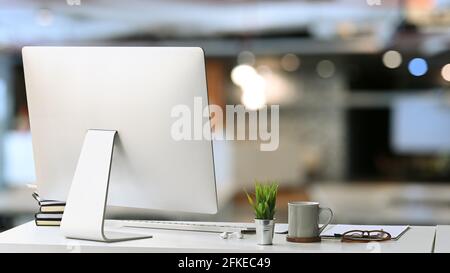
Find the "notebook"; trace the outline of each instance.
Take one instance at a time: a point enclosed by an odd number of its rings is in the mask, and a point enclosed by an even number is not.
[[[333,238],[341,236],[344,233],[351,230],[382,230],[388,232],[391,236],[393,240],[397,240],[408,230],[409,226],[382,225],[347,225],[340,224],[327,228],[321,233],[321,237],[326,238]]]

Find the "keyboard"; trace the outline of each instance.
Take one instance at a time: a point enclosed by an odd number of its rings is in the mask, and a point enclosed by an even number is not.
[[[253,223],[237,223],[215,222],[205,222],[183,221],[157,221],[135,220],[121,220],[123,227],[141,228],[156,229],[179,230],[189,231],[210,232],[222,233],[223,232],[241,232],[245,234],[251,233],[255,233],[255,227]]]

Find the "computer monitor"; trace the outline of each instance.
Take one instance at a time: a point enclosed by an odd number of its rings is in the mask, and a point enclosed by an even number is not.
[[[24,47],[22,51],[38,191],[46,199],[67,200],[61,227],[66,237],[105,241],[134,238],[133,235],[106,233],[103,227],[106,203],[115,206],[213,214],[217,212],[217,202],[212,143],[209,139],[186,141],[177,141],[171,135],[171,128],[175,120],[171,115],[172,109],[179,105],[192,106],[196,97],[208,102],[204,55],[203,49],[192,47]],[[210,121],[207,117],[204,122],[208,127]]]

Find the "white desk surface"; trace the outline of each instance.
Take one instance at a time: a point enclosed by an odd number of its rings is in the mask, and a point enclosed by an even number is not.
[[[68,239],[64,238],[61,234],[58,227],[37,227],[33,222],[29,222],[0,234],[0,252],[416,252],[431,253],[433,247],[435,232],[435,227],[411,227],[399,240],[380,243],[343,243],[335,239],[325,239],[320,243],[290,243],[285,240],[286,235],[275,234],[273,246],[260,246],[255,243],[255,235],[245,235],[244,239],[221,239],[217,233],[160,230],[138,229],[126,228],[139,233],[153,234],[153,238],[113,243],[107,243]]]
[[[440,225],[436,226],[436,232],[435,243],[434,252],[437,253],[450,253],[450,225]]]

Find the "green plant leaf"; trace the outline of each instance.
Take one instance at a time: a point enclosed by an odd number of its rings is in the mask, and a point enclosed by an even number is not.
[[[278,186],[276,182],[273,182],[269,184],[262,184],[255,180],[255,187],[254,200],[248,192],[244,189],[246,195],[249,203],[253,207],[255,214],[256,219],[273,219],[276,211],[276,201]]]
[[[252,207],[254,207],[254,203],[252,198],[244,188],[244,190],[246,195],[249,203]]]

